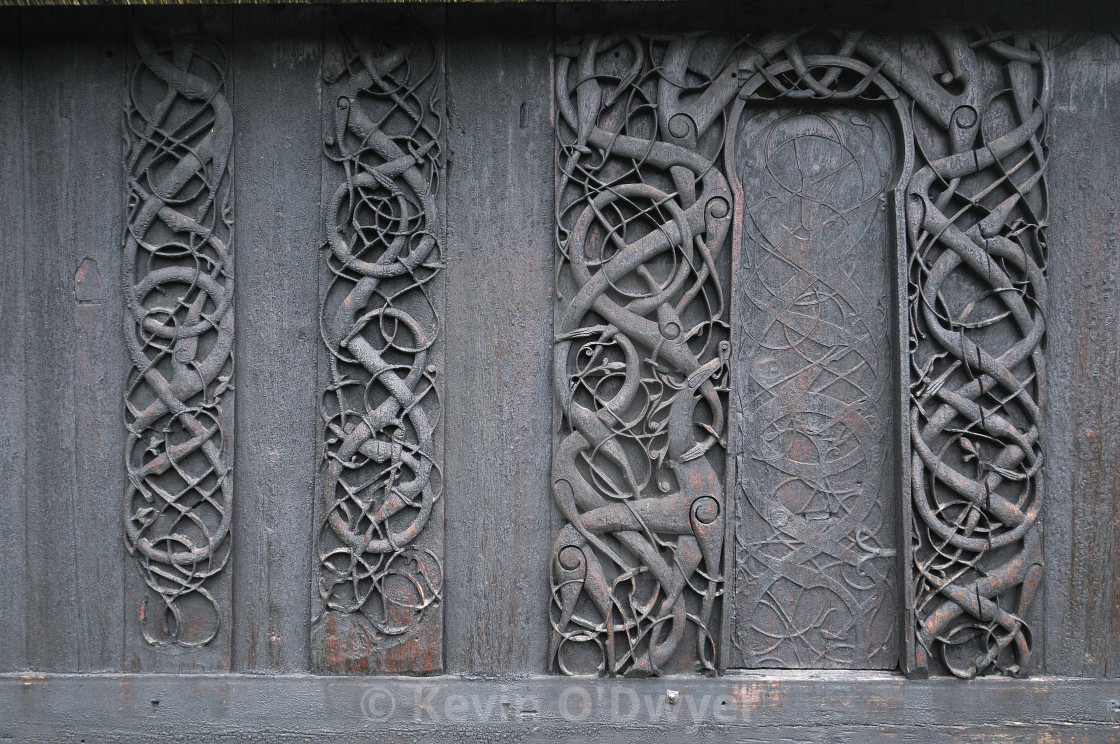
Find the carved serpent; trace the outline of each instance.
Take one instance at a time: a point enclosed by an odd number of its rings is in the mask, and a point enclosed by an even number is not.
[[[680,649],[682,617],[698,625],[700,667],[710,669],[715,652],[707,626],[722,583],[722,555],[699,555],[700,536],[687,514],[701,496],[711,495],[723,517],[719,447],[723,424],[719,368],[708,368],[726,334],[718,262],[729,232],[736,190],[732,119],[747,101],[880,101],[897,111],[909,173],[903,205],[911,289],[909,297],[912,477],[912,586],[916,640],[911,664],[921,671],[937,660],[948,672],[968,677],[992,669],[1024,673],[1031,645],[1024,617],[1040,580],[1041,560],[1037,523],[1042,505],[1039,398],[1044,392],[1045,124],[1051,96],[1048,62],[1042,48],[1024,35],[979,28],[931,34],[921,60],[871,32],[804,31],[743,40],[691,36],[666,40],[612,34],[557,46],[559,309],[553,383],[563,432],[554,450],[554,495],[568,523],[554,547],[552,664],[565,672],[650,673],[691,665]],[[566,646],[595,646],[578,670],[565,660]],[[712,469],[683,469],[681,449],[695,451]],[[686,404],[688,379],[705,369],[693,400],[708,411]],[[675,414],[683,439],[666,438]]]
[[[122,279],[127,310],[126,343],[133,365],[126,394],[128,492],[124,510],[126,542],[150,591],[164,603],[159,614],[148,609],[146,598],[140,612],[143,635],[153,645],[205,646],[218,634],[222,612],[209,586],[228,561],[233,492],[231,474],[233,300],[232,209],[230,200],[232,116],[223,92],[224,51],[212,42],[182,36],[161,49],[142,31],[134,40],[141,59],[132,76],[126,113],[128,201]]]
[[[331,283],[322,306],[322,336],[330,355],[330,381],[323,397],[326,450],[321,486],[322,522],[319,528],[319,591],[325,611],[345,613],[362,621],[375,647],[385,648],[405,641],[430,609],[438,605],[442,584],[442,567],[435,551],[413,545],[427,526],[441,491],[433,439],[440,406],[435,391],[437,369],[429,359],[438,335],[438,315],[426,288],[439,271],[437,190],[439,121],[419,97],[419,90],[436,68],[418,66],[408,40],[373,52],[374,47],[347,36],[341,68],[324,73],[333,93],[334,124],[325,141],[325,154],[344,177],[323,204],[323,226],[330,254]]]

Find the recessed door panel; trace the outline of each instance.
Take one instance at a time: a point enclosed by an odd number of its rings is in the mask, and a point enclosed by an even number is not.
[[[891,121],[868,109],[768,109],[748,118],[737,141],[737,164],[742,182],[741,251],[733,273],[737,305],[732,324],[734,356],[731,398],[739,424],[732,433],[736,457],[735,592],[731,602],[730,666],[798,668],[889,668],[897,660],[895,551],[898,540],[894,463],[891,306],[892,248],[888,199],[895,171]]]

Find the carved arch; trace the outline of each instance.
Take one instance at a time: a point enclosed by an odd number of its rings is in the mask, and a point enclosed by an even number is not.
[[[704,35],[661,40],[631,35],[592,37],[558,47],[557,334],[554,378],[560,434],[554,452],[554,495],[566,522],[553,550],[552,665],[556,670],[640,674],[720,667],[717,627],[731,541],[724,492],[728,335],[724,284],[729,243],[740,239],[741,193],[736,193],[733,125],[746,102],[872,101],[891,105],[901,129],[903,176],[894,188],[900,280],[897,301],[903,468],[897,491],[902,500],[903,668],[916,674],[942,670],[965,677],[996,670],[1023,675],[1030,664],[1030,633],[1025,618],[1042,572],[1038,521],[1042,500],[1039,402],[1044,394],[1045,214],[1045,124],[1052,90],[1044,49],[1022,34],[980,28],[925,36],[922,56],[875,32],[799,31],[738,40]]]

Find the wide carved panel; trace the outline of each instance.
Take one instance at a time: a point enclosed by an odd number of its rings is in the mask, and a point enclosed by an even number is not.
[[[565,522],[553,548],[550,665],[557,672],[641,675],[742,666],[902,668],[913,674],[1027,673],[1032,649],[1026,617],[1040,578],[1041,420],[1045,286],[1045,126],[1052,92],[1046,51],[1025,33],[979,27],[966,30],[888,34],[820,29],[732,36],[593,36],[558,44],[556,65],[557,273],[553,495]]]

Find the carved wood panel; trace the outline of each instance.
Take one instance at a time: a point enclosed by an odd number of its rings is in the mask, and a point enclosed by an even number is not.
[[[126,542],[148,590],[138,609],[143,637],[150,645],[192,647],[208,645],[221,631],[229,609],[214,591],[215,578],[229,563],[232,508],[234,286],[232,172],[231,161],[233,118],[225,93],[227,52],[217,41],[185,31],[171,37],[141,28],[134,37],[139,59],[129,78],[125,122],[126,227],[121,283],[126,304],[125,337],[132,366],[125,390],[128,488],[123,509]]]
[[[742,425],[731,432],[737,458],[738,513],[734,528],[736,591],[728,602],[729,666],[809,668],[891,668],[897,664],[897,486],[894,415],[892,258],[888,196],[896,175],[895,138],[886,112],[855,108],[806,108],[768,107],[744,118],[735,156],[743,186],[741,255],[735,265],[734,378],[731,401]]]
[[[745,137],[765,136],[742,128],[745,107],[810,104],[882,106],[896,138],[897,180],[888,187],[881,174],[867,197],[883,200],[894,233],[858,250],[877,250],[893,262],[892,306],[876,320],[879,335],[893,323],[893,385],[884,359],[861,368],[878,412],[868,423],[868,461],[899,472],[891,489],[900,506],[897,545],[885,545],[887,510],[860,511],[865,523],[834,537],[844,565],[885,567],[892,550],[899,554],[902,667],[913,673],[1026,672],[1031,637],[1024,618],[1038,585],[1041,563],[1036,525],[1042,501],[1039,399],[1044,390],[1042,353],[1045,255],[1044,132],[1051,91],[1046,51],[1027,35],[976,28],[899,38],[865,31],[775,33],[748,38],[600,36],[557,46],[557,312],[554,382],[559,435],[554,447],[553,492],[566,523],[554,546],[551,665],[558,671],[647,674],[726,664],[733,623],[716,626],[725,579],[737,603],[760,589],[761,571],[726,573],[724,552],[748,550],[756,562],[766,551],[747,517],[737,530],[724,530],[724,522],[782,492],[765,473],[770,463],[751,461],[777,430],[742,428],[749,441],[736,441],[730,482],[763,492],[723,502],[726,391],[744,352],[729,353],[726,312],[750,329],[759,321],[748,303],[751,277],[736,279],[729,299],[723,261],[731,253],[736,277],[759,268],[744,262],[743,235],[758,226],[744,193],[751,175],[737,172]],[[884,626],[886,594],[863,609],[862,651],[874,665],[885,663],[867,639],[893,644]],[[805,593],[825,580],[830,568],[818,563],[789,586]],[[843,356],[850,346],[839,331],[822,349]],[[789,466],[801,444],[768,460]],[[814,653],[811,665],[830,665],[829,655]],[[776,513],[754,527],[772,530]],[[863,158],[880,166],[882,153]]]
[[[321,332],[327,353],[322,378],[322,460],[316,522],[316,607],[312,630],[313,667],[323,672],[438,671],[442,664],[442,497],[440,409],[442,287],[440,283],[442,229],[443,117],[441,47],[423,32],[409,28],[384,29],[340,24],[332,33],[323,60],[323,219],[325,277],[321,282]]]
[[[727,381],[726,239],[731,226],[731,189],[717,162],[721,145],[717,136],[694,140],[676,88],[660,84],[663,76],[686,75],[687,57],[660,59],[643,39],[628,37],[593,38],[560,47],[557,64],[558,140],[557,228],[558,264],[554,359],[555,409],[560,428],[553,455],[553,495],[566,521],[553,550],[550,666],[557,671],[644,675],[695,669],[715,671],[719,602],[723,589],[723,468]]]

